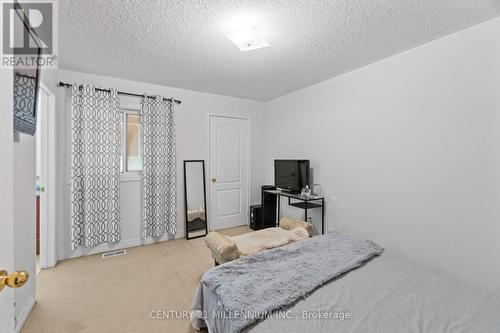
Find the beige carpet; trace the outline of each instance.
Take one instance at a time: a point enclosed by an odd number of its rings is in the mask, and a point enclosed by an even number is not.
[[[127,255],[104,259],[97,255],[62,261],[54,268],[42,270],[37,278],[37,295],[38,301],[21,332],[45,333],[74,332],[193,332],[187,319],[150,319],[150,311],[178,311],[189,310],[194,292],[202,274],[214,264],[202,238],[190,240],[181,239],[127,249]],[[232,236],[252,231],[245,226],[223,230],[222,233]]]

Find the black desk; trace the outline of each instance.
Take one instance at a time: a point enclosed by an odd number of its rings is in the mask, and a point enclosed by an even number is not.
[[[306,199],[299,194],[295,194],[278,190],[264,190],[263,192],[278,196],[277,197],[277,212],[278,226],[280,219],[280,209],[281,197],[288,197],[288,205],[299,208],[305,210],[305,219],[307,222],[308,214],[308,210],[315,208],[321,208],[322,215],[321,232],[324,235],[324,210],[325,206],[324,201],[324,197],[315,196],[311,195],[310,197]],[[292,200],[297,200],[293,203]]]

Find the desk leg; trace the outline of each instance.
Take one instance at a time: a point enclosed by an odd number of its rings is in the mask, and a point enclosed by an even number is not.
[[[308,216],[307,201],[305,204],[305,222],[308,222]]]
[[[322,199],[322,234],[324,234],[324,199]]]
[[[276,223],[279,228],[280,225],[280,212],[281,200],[281,196],[279,195],[277,195],[277,223]]]

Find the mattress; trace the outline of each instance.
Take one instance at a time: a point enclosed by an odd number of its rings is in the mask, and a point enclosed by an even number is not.
[[[396,260],[383,256],[374,259],[357,269],[353,270],[317,289],[307,297],[290,306],[275,313],[243,331],[249,333],[294,332],[449,332],[500,332],[500,297],[496,295],[460,284],[420,270]],[[214,292],[200,284],[203,289],[203,309],[205,314],[223,312],[218,303]],[[223,316],[211,318],[209,314],[206,323],[210,333],[228,332]]]

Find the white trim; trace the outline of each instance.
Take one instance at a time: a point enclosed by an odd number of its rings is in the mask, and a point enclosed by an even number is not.
[[[16,317],[16,323],[15,332],[17,333],[21,332],[22,329],[28,317],[36,303],[35,297],[36,296],[32,295],[23,309],[19,317]]]
[[[136,178],[140,177],[142,179],[143,174],[143,170],[132,171],[128,171],[127,149],[128,135],[128,128],[127,119],[128,115],[138,115],[141,119],[141,114],[140,110],[129,108],[124,107],[119,109],[122,113],[122,119],[121,150],[121,174],[122,178],[121,181],[136,181],[135,177]],[[139,142],[139,153],[142,159],[142,148]],[[126,180],[129,178],[134,180]]]
[[[46,213],[40,216],[40,268],[46,268],[56,266],[56,228],[55,224],[56,216],[56,132],[56,106],[55,94],[44,84],[40,81],[40,92],[43,92],[47,98],[47,114],[41,126],[44,127],[41,133],[42,145],[42,155],[41,162],[42,171],[45,175],[46,180],[44,184],[46,193],[44,203],[41,196],[40,203],[47,207],[42,210]]]
[[[126,173],[122,173],[120,178],[120,182],[139,182],[143,181],[143,176],[142,172],[138,173],[140,172],[135,173],[133,172],[124,172]]]
[[[208,169],[207,203],[208,209],[211,203],[210,199],[210,180],[212,173],[210,162],[211,151],[210,136],[210,117],[219,117],[237,119],[246,120],[248,123],[247,144],[248,142],[247,153],[247,201],[245,211],[246,209],[246,221],[245,225],[249,226],[249,208],[251,200],[251,164],[251,153],[252,147],[251,142],[252,134],[252,125],[250,116],[239,116],[223,114],[213,113],[208,113],[208,125],[207,123],[208,130],[208,140],[207,138],[208,146]],[[212,213],[209,208],[208,231],[210,231],[211,227],[210,223],[213,219]]]
[[[123,96],[119,96],[119,109],[125,111],[132,111],[140,114],[141,112],[141,100],[136,97],[125,96],[121,95]],[[130,100],[130,98],[132,98],[137,99],[134,101]]]
[[[154,240],[150,238],[146,239],[137,238],[125,240],[122,240],[117,244],[115,246],[109,245],[109,248],[103,248],[99,246],[90,250],[88,253],[82,253],[82,250],[80,249],[73,251],[68,255],[66,255],[65,251],[58,251],[57,255],[58,261],[63,260],[70,259],[98,254],[110,251],[132,248],[133,247],[148,245],[183,238],[185,237],[185,232],[183,231],[176,234],[173,238],[169,239],[167,235],[166,235],[159,240]]]

